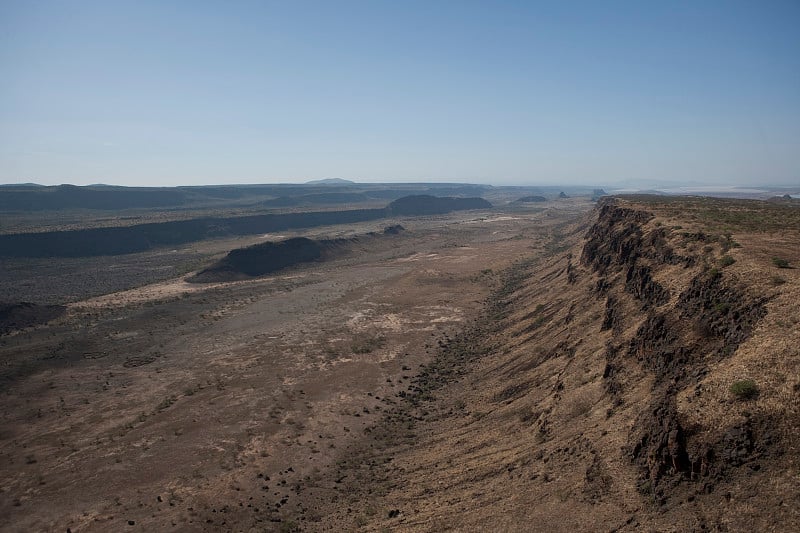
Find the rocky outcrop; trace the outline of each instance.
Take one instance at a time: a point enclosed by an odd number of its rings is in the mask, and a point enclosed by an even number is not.
[[[543,196],[535,195],[525,196],[520,198],[515,201],[518,203],[537,203],[546,202],[547,198]]]
[[[691,266],[695,263],[695,259],[677,254],[669,244],[666,238],[666,230],[662,227],[643,233],[643,226],[653,218],[653,214],[643,211],[617,206],[612,198],[601,201],[597,222],[592,226],[587,234],[581,257],[581,262],[596,272],[601,274],[610,269],[618,269],[633,265],[641,258],[649,260],[657,264],[663,264]]]
[[[438,197],[427,195],[411,195],[396,200],[390,203],[386,209],[392,215],[416,216],[423,215],[445,214],[453,211],[477,209],[487,209],[492,207],[491,203],[482,198],[476,198]]]
[[[626,274],[626,281],[625,286],[626,290],[643,303],[646,307],[659,306],[668,302],[670,295],[668,290],[652,279],[651,270],[648,266],[634,264],[628,267]]]
[[[228,253],[226,257],[209,267],[188,278],[187,282],[200,283],[230,281],[266,275],[298,264],[317,261],[330,256],[337,250],[341,250],[347,243],[348,239],[315,240],[301,237],[275,242],[267,242],[243,248],[235,249]]]
[[[740,288],[726,283],[720,271],[710,270],[695,277],[686,291],[682,293],[676,306],[682,319],[692,321],[698,329],[697,333],[708,339],[715,339],[718,351],[722,355],[732,353],[743,341],[747,339],[758,322],[767,313],[764,305],[768,298],[749,298]]]
[[[382,233],[374,232],[348,238],[326,239],[313,239],[298,237],[275,242],[266,242],[230,251],[225,257],[209,267],[189,277],[187,281],[195,283],[225,282],[262,276],[305,263],[330,260],[348,253],[354,245],[361,243],[376,242],[375,239],[395,238],[406,230],[400,225],[387,226]]]
[[[626,208],[619,207],[610,202],[606,202],[600,209],[597,221],[590,229],[587,235],[587,240],[582,251],[581,262],[601,275],[610,269],[618,269],[626,265],[632,265],[642,254],[643,249],[641,225],[652,218],[651,214]]]
[[[385,235],[398,235],[407,230],[401,225],[398,224],[394,225],[388,226],[384,228],[383,233]]]
[[[733,354],[741,343],[745,341],[765,314],[766,298],[754,298],[735,280],[714,269],[700,270],[676,299],[672,301],[669,291],[654,279],[654,271],[672,265],[695,266],[697,259],[676,254],[670,243],[668,232],[663,228],[647,228],[652,215],[645,211],[620,207],[608,201],[600,209],[597,223],[589,230],[580,261],[599,277],[592,292],[607,299],[600,331],[619,331],[626,320],[619,294],[623,291],[637,301],[644,313],[632,337],[624,344],[611,342],[607,349],[607,364],[603,375],[608,393],[620,398],[626,386],[621,372],[634,361],[655,377],[649,404],[640,413],[631,430],[627,452],[631,460],[640,470],[640,486],[643,492],[650,492],[658,502],[668,498],[671,489],[683,480],[703,479],[706,485],[713,484],[732,468],[742,465],[753,456],[757,440],[749,426],[732,428],[716,440],[708,438],[708,433],[701,428],[688,431],[682,423],[676,407],[676,399],[679,391],[695,384],[706,372],[708,363]]]

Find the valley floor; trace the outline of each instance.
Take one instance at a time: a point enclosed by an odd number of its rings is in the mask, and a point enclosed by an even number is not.
[[[509,214],[473,213],[403,222],[409,231],[335,261],[311,265],[260,279],[221,284],[197,285],[174,279],[72,303],[64,316],[46,325],[0,338],[2,409],[0,424],[0,529],[7,531],[211,530],[286,529],[291,524],[319,524],[330,510],[308,498],[312,480],[327,476],[364,441],[365,433],[402,399],[402,393],[422,366],[431,362],[441,341],[456,334],[479,314],[490,291],[500,282],[498,272],[531,255],[548,255],[558,246],[563,225],[584,215],[592,205],[578,201],[551,209]]]

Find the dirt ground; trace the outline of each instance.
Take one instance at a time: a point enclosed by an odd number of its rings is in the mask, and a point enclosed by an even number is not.
[[[593,206],[578,198],[543,210],[473,213],[400,221],[409,231],[330,263],[314,264],[261,279],[199,286],[175,278],[70,304],[66,315],[49,324],[0,338],[0,395],[0,527],[3,531],[236,530],[281,530],[289,520],[318,521],[320,511],[308,507],[310,488],[298,499],[299,485],[333,471],[340,460],[363,443],[365,433],[396,400],[422,366],[430,362],[440,342],[456,334],[482,310],[487,293],[498,283],[498,272],[520,259],[548,255],[558,248],[560,227],[582,216]],[[365,230],[361,227],[319,229],[314,235],[336,236]],[[222,251],[218,242],[206,256]]]

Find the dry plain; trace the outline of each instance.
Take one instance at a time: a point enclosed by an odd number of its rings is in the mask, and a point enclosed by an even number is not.
[[[0,529],[7,531],[232,530],[273,530],[320,523],[325,511],[313,508],[313,479],[323,478],[365,439],[365,431],[396,403],[414,375],[433,358],[439,344],[476,317],[500,272],[519,259],[549,255],[558,245],[562,226],[585,215],[593,204],[577,199],[528,210],[473,212],[400,221],[407,230],[400,235],[384,237],[331,262],[309,264],[255,280],[202,285],[176,278],[71,303],[65,316],[49,324],[4,337],[0,343],[2,366],[2,417],[0,433]],[[316,229],[312,236],[343,236],[381,230],[381,224]],[[209,255],[258,240],[201,243]]]

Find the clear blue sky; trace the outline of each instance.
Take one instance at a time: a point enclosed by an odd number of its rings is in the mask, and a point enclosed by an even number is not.
[[[538,2],[406,1],[322,2],[72,1],[0,0],[0,182],[152,185],[286,182],[335,177],[364,181],[460,181],[494,183],[608,183],[628,179],[663,180],[710,184],[800,184],[800,3],[796,1],[568,1]]]

